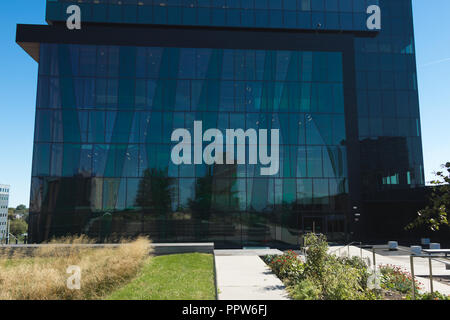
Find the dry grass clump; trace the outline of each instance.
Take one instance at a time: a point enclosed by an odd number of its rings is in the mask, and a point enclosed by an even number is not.
[[[83,245],[93,243],[85,237],[79,237],[52,241],[46,246],[35,250],[32,257],[26,257],[21,254],[5,254],[0,257],[0,300],[45,300],[74,299],[78,300],[91,299],[100,299],[128,281],[136,275],[148,257],[151,249],[150,241],[146,238],[140,238],[131,242],[123,241],[118,247],[108,247],[94,248]],[[70,290],[67,286],[67,281],[70,276],[67,272],[68,266],[79,266],[81,270],[81,290]]]

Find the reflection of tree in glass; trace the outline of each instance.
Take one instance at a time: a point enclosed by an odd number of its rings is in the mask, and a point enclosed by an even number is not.
[[[195,232],[194,235],[197,239],[201,239],[207,237],[208,233],[208,224],[201,221],[208,221],[211,213],[212,199],[213,189],[212,191],[213,181],[212,166],[208,166],[207,171],[204,177],[200,177],[196,179],[195,192],[195,199],[188,199],[188,205],[192,214],[192,219],[194,223],[194,228]]]
[[[150,169],[146,169],[142,178],[139,184],[136,200],[136,204],[142,208],[145,213],[152,213],[156,215],[163,216],[171,211],[172,194],[171,189],[172,179],[168,178],[166,171],[154,168]]]
[[[207,171],[205,177],[197,178],[195,188],[195,199],[189,199],[188,202],[189,207],[191,210],[194,221],[208,220],[210,215],[212,203],[213,189],[213,181],[212,166],[208,166]]]
[[[222,233],[233,228],[233,222],[230,215],[226,215],[226,213],[239,211],[239,205],[240,201],[237,190],[236,169],[236,165],[216,165],[212,166],[207,166],[205,175],[196,179],[195,190],[195,199],[188,199],[188,205],[191,212],[195,230],[195,235],[201,239],[212,235],[207,233],[216,232]],[[210,224],[214,225],[213,230],[209,229]]]

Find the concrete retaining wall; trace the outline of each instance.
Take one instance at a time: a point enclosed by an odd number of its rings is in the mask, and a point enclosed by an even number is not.
[[[154,255],[182,254],[183,253],[204,253],[213,254],[214,250],[214,243],[157,243],[152,245],[152,250]],[[19,254],[27,256],[32,256],[35,250],[50,245],[46,244],[30,244],[26,245],[0,245],[0,254],[7,254],[12,257],[15,254]],[[77,247],[96,248],[118,247],[121,244],[78,244]],[[72,247],[68,244],[52,244],[52,246],[61,247],[59,248]]]

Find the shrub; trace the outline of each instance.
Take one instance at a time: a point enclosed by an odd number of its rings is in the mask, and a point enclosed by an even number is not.
[[[390,290],[399,292],[405,294],[412,294],[412,277],[410,273],[397,266],[387,265],[380,265],[381,279],[381,287],[386,290]],[[422,284],[415,280],[415,289],[418,293]]]
[[[266,255],[262,257],[263,261],[268,265],[270,266],[270,263],[279,255]]]
[[[432,295],[432,293],[427,293],[420,295],[418,295],[417,299],[420,300],[450,300],[450,295],[447,296],[439,292],[435,291]]]
[[[293,299],[300,300],[320,300],[322,294],[321,290],[320,285],[313,280],[308,278],[296,283],[293,287],[287,288]]]
[[[305,272],[305,276],[315,278],[321,281],[325,271],[325,262],[329,256],[327,252],[328,250],[328,244],[324,235],[318,235],[312,233],[305,235],[305,245],[307,245],[306,255]]]
[[[356,257],[350,258],[338,258],[333,255],[328,254],[328,244],[325,235],[308,234],[305,236],[306,254],[306,262],[302,264],[296,255],[290,252],[280,257],[267,257],[266,261],[275,273],[289,286],[288,290],[293,298],[303,300],[315,300],[319,299],[330,300],[342,300],[377,299],[376,293],[367,289],[367,280],[370,275],[367,264],[361,259]]]
[[[366,289],[368,276],[367,267],[364,261],[358,258],[337,258],[333,255],[328,254],[328,245],[326,237],[322,235],[308,234],[305,238],[305,242],[308,247],[306,251],[307,257],[305,268],[305,274],[308,278],[315,279],[321,288],[323,298],[327,300],[352,300],[360,298],[362,292]]]
[[[342,262],[342,261],[333,256],[329,256],[325,264],[325,272],[322,279],[322,290],[323,298],[327,300],[358,300],[364,298],[363,292],[365,290],[361,284],[363,277],[364,270],[360,270]]]
[[[264,260],[278,277],[288,283],[295,283],[301,280],[303,275],[303,263],[299,259],[297,254],[293,251],[286,251],[283,255],[271,256],[265,256]]]
[[[328,254],[328,244],[325,235],[308,234],[305,236],[306,254],[306,262],[302,263],[296,254],[290,251],[281,256],[266,256],[264,259],[272,269],[288,286],[288,291],[294,299],[305,300],[359,300],[364,299],[373,300],[378,298],[377,292],[368,289],[367,285],[370,274],[368,266],[364,260],[357,257],[347,258],[337,258],[336,256]]]
[[[338,259],[340,263],[346,266],[354,268],[359,271],[360,275],[360,285],[362,289],[367,289],[367,285],[370,277],[372,273],[369,269],[368,264],[365,260],[359,257],[355,256],[354,256],[350,258],[348,257],[339,257]]]

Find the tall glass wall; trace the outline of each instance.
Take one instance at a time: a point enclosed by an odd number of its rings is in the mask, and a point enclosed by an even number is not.
[[[366,198],[373,198],[375,193],[382,190],[412,188],[424,185],[423,161],[419,107],[417,87],[417,80],[411,0],[393,0],[391,1],[381,1],[382,27],[380,34],[375,38],[355,38],[355,57],[359,126],[359,133],[361,149],[361,161],[363,189]]]
[[[101,238],[147,234],[155,241],[210,241],[229,246],[282,243],[296,245],[300,234],[312,230],[327,232],[332,239],[343,237],[346,230],[345,217],[348,207],[348,192],[344,106],[342,53],[336,52],[279,51],[218,49],[41,44],[31,203],[31,229],[36,241],[52,236],[78,232]],[[185,128],[193,132],[194,121],[202,121],[204,129],[276,129],[280,129],[280,170],[275,176],[260,176],[260,165],[247,164],[221,165],[174,165],[169,154],[176,143],[171,142],[171,133],[178,128]]]
[[[369,31],[366,25],[368,5],[379,5],[379,0],[119,0],[86,0],[82,1],[70,0],[47,0],[47,21],[65,21],[67,17],[66,9],[69,5],[76,4],[81,8],[83,22],[98,22],[163,25],[206,26],[231,27],[276,28],[297,29],[363,31]]]

